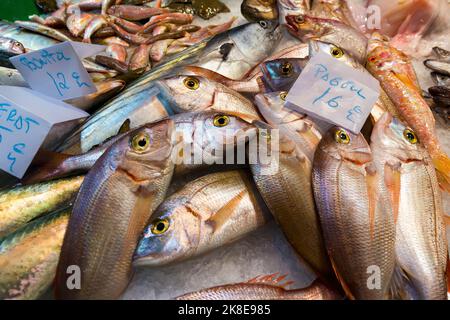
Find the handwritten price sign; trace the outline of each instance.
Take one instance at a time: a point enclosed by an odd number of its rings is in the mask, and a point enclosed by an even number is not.
[[[306,113],[326,121],[345,128],[355,133],[359,133],[379,96],[379,82],[366,72],[355,69],[339,61],[328,54],[323,52],[319,52],[311,59],[287,95],[288,106],[293,109],[303,113]]]
[[[93,93],[97,90],[88,73],[82,64],[80,57],[88,56],[103,51],[105,47],[85,44],[80,45],[70,42],[65,42],[54,46],[14,57],[10,59],[13,64],[19,71],[32,89],[49,96],[61,100],[65,100],[75,98]]]
[[[21,179],[38,150],[55,123],[68,123],[69,121],[86,117],[88,114],[83,111],[62,102],[40,94],[27,88],[3,86],[0,86],[0,169]]]

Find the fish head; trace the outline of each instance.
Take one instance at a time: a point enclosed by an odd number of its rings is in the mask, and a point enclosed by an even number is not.
[[[281,92],[260,93],[255,96],[255,102],[257,106],[259,111],[263,116],[268,123],[273,126],[278,126],[287,123],[291,122],[304,117],[304,116],[289,109],[285,107],[287,92],[285,91],[279,91]]]
[[[343,128],[336,126],[327,131],[319,145],[320,149],[331,157],[340,161],[345,161],[353,163],[357,165],[363,165],[368,163],[373,159],[369,145],[361,133],[357,134],[354,134]]]
[[[264,80],[273,90],[278,91],[285,90],[289,90],[302,71],[306,64],[309,59],[297,58],[282,58],[264,62],[261,66],[261,70],[263,74]]]
[[[323,19],[316,18],[305,14],[299,14],[297,15],[290,15],[286,16],[286,26],[289,32],[294,36],[300,39],[305,42],[311,39],[318,38],[330,31],[329,26],[325,23],[323,23]]]
[[[26,50],[22,43],[21,43],[18,41],[11,39],[10,43],[9,44],[9,50],[13,53],[18,55],[26,53]]]
[[[420,142],[415,132],[398,119],[392,116],[389,112],[385,112],[375,125],[371,137],[371,145],[373,150],[381,150],[383,157],[387,158],[391,163],[419,161],[424,160],[424,158],[427,154],[423,146]]]
[[[250,21],[269,20],[273,20],[278,18],[278,9],[276,4],[276,0],[244,0],[241,5],[241,13],[246,19]]]
[[[166,119],[152,124],[147,124],[136,129],[130,132],[120,139],[107,150],[104,156],[110,157],[110,161],[104,164],[110,166],[114,171],[125,175],[138,184],[143,184],[153,178],[158,178],[167,175],[172,168],[171,155],[173,143],[174,123],[171,119]]]
[[[309,56],[310,58],[321,52],[325,53],[331,56],[337,60],[359,70],[366,71],[364,67],[350,54],[346,50],[331,43],[326,42],[317,40],[308,40]]]
[[[217,90],[217,84],[205,77],[187,74],[185,75],[177,75],[155,81],[154,85],[159,89],[158,98],[162,101],[164,105],[167,105],[178,113],[185,112],[192,112],[206,109],[214,103],[214,97]]]
[[[256,136],[256,128],[253,123],[246,121],[238,116],[231,113],[205,112],[197,115],[195,122],[195,133],[200,133],[202,139],[194,142],[203,149],[212,149],[216,150],[221,148],[224,150],[241,146]]]
[[[167,199],[158,207],[150,219],[150,223],[145,228],[134,255],[133,262],[133,266],[160,266],[180,259],[189,255],[190,252],[194,251],[199,243],[199,231],[201,227],[201,217],[191,207],[187,197],[176,197]]]

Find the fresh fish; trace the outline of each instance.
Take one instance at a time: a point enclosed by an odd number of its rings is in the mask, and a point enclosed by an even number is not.
[[[439,177],[441,186],[447,190],[450,190],[450,160],[446,154],[441,149],[435,130],[435,120],[432,111],[422,96],[420,87],[416,78],[412,64],[408,56],[391,46],[383,37],[376,33],[374,33],[369,43],[369,52],[366,66],[373,76],[379,80],[381,86],[391,99],[402,118],[414,131],[427,149],[431,156]]]
[[[228,284],[201,290],[199,291],[185,294],[176,298],[178,300],[340,300],[344,298],[341,295],[318,280],[314,281],[310,286],[300,289],[286,289],[292,282],[284,282],[286,275],[282,276],[278,274],[272,274],[265,276],[259,276],[246,282],[233,284]]]
[[[127,59],[128,53],[126,47],[119,44],[111,43],[113,44],[109,44],[105,52],[106,52],[107,56],[125,63]]]
[[[145,228],[134,257],[133,266],[159,266],[187,259],[234,241],[264,225],[270,218],[264,211],[266,210],[251,179],[245,171],[230,171],[211,174],[204,176],[186,184],[183,188],[167,198],[156,210],[150,219],[150,224]]]
[[[278,15],[277,0],[244,0],[241,5],[241,13],[247,20],[256,22],[262,20],[273,20],[278,19]]]
[[[306,42],[312,39],[330,43],[335,45],[352,55],[359,63],[364,65],[367,52],[367,39],[363,33],[356,29],[340,21],[324,18],[319,18],[308,15],[290,15],[286,17],[288,30],[294,36]]]
[[[46,213],[54,211],[68,204],[76,195],[84,177],[75,177],[72,178],[57,180],[33,185],[17,187],[9,190],[0,191],[0,238],[1,238],[21,227],[35,218]]]
[[[71,34],[75,37],[82,37],[86,28],[96,17],[95,15],[87,13],[83,13],[79,14],[73,14],[69,16],[66,23],[67,27]]]
[[[110,7],[120,1],[114,0],[102,0],[101,13],[102,15],[106,15]]]
[[[131,122],[131,128],[135,128],[140,125],[161,119],[169,115],[169,111],[160,103],[153,88],[153,81],[168,73],[176,66],[194,61],[205,61],[212,58],[225,43],[233,43],[229,53],[233,50],[233,60],[228,63],[223,61],[219,70],[240,70],[239,73],[247,72],[257,64],[256,60],[263,60],[267,53],[273,50],[279,39],[279,30],[269,29],[269,24],[265,25],[265,29],[255,22],[235,28],[216,36],[207,42],[202,42],[189,48],[152,68],[152,70],[142,76],[93,115],[72,133],[68,139],[55,150],[71,153],[79,153],[87,151],[93,146],[116,134],[120,126],[128,118]],[[255,48],[253,52],[247,51],[247,46]],[[255,59],[244,56],[239,52],[244,52]],[[239,55],[240,59],[236,60]]]
[[[73,208],[73,211],[64,240],[56,276],[56,299],[109,299],[118,298],[125,289],[132,274],[131,261],[139,236],[153,210],[162,202],[173,172],[173,164],[170,160],[172,145],[171,137],[174,128],[172,120],[164,120],[159,123],[139,128],[116,142],[97,162],[86,177]],[[66,283],[68,275],[67,268],[72,265],[80,266],[81,273],[81,290],[68,290]]]
[[[151,17],[163,14],[169,12],[169,10],[162,8],[154,8],[145,6],[123,5],[114,5],[107,10],[108,14],[121,18],[132,21],[138,21],[151,18]]]
[[[339,127],[333,127],[328,131],[319,144],[314,157],[312,181],[316,203],[328,253],[336,274],[348,298],[353,299],[386,299],[395,263],[395,226],[392,206],[390,200],[390,193],[381,174],[374,165],[370,148],[362,134],[354,135]]]
[[[118,37],[112,36],[110,37],[105,38],[101,39],[98,39],[98,44],[105,45],[113,45],[111,44],[119,45],[125,47],[129,47],[129,46],[128,42],[125,41]]]
[[[105,26],[97,30],[93,35],[93,40],[95,41],[102,38],[106,38],[115,36],[116,33],[115,32],[110,26]]]
[[[150,51],[150,57],[153,62],[157,63],[162,60],[164,56],[165,56],[170,45],[172,43],[176,40],[174,39],[164,39],[166,40],[161,40],[157,41],[151,46]]]
[[[35,22],[29,21],[14,21],[16,22],[14,23],[23,28],[52,38],[59,41],[72,41],[73,39],[65,32],[45,26]]]
[[[181,13],[177,13],[170,12],[168,13],[163,13],[151,18],[142,28],[142,33],[151,33],[158,25],[169,23],[179,25],[188,24],[192,22],[194,17],[193,16],[193,15]]]
[[[82,1],[71,1],[71,3],[67,8],[67,12],[70,14],[78,14],[82,11],[90,11],[97,10],[101,9],[103,0],[86,0]]]
[[[294,132],[285,133],[288,129],[284,127],[279,132],[278,148],[269,151],[271,157],[267,163],[254,161],[250,166],[255,183],[265,202],[291,244],[299,255],[322,277],[329,281],[333,281],[332,268],[327,256],[317,213],[315,207],[311,180],[312,168],[312,163],[304,150],[319,142],[321,136],[304,122],[303,132],[298,132],[299,137],[295,139],[291,138]],[[278,132],[269,126],[258,123],[263,129],[267,128],[268,132],[265,139],[278,139],[272,134]],[[307,144],[302,146],[301,142],[306,140]],[[278,154],[278,160],[274,155]],[[265,138],[261,135],[260,140]]]
[[[97,55],[95,58],[95,63],[96,63],[105,67],[113,70],[116,71],[121,74],[125,74],[128,73],[129,67],[127,63],[108,56],[102,55]]]
[[[140,74],[144,73],[147,69],[147,68],[151,68],[150,59],[150,51],[151,45],[145,44],[143,44],[138,47],[135,50],[132,56],[131,57],[129,65],[129,70],[134,73],[136,74]]]
[[[154,81],[150,90],[146,92],[142,92],[142,96],[147,100],[145,104],[137,109],[133,109],[134,105],[119,110],[123,113],[118,113],[111,115],[115,118],[120,119],[120,123],[108,124],[108,131],[104,127],[101,132],[92,132],[96,134],[92,136],[91,141],[81,140],[82,145],[75,146],[69,149],[70,153],[77,153],[87,151],[93,146],[116,134],[121,124],[128,118],[131,122],[131,129],[142,124],[159,120],[166,117],[171,114],[176,113],[190,112],[208,110],[212,110],[225,112],[237,115],[249,121],[252,121],[260,118],[251,101],[223,85],[202,77],[191,76],[187,74],[185,75],[178,75]],[[79,137],[73,135],[68,139],[79,139]],[[110,121],[109,119],[99,118],[99,121]]]
[[[128,284],[132,273],[131,267],[132,259],[139,237],[152,213],[163,200],[172,176],[179,151],[184,152],[183,158],[192,156],[184,149],[188,144],[192,150],[220,144],[224,148],[237,147],[237,141],[245,142],[240,136],[246,136],[253,126],[235,117],[210,112],[199,114],[184,114],[177,118],[163,120],[157,123],[146,125],[130,132],[113,144],[108,150],[95,164],[86,177],[75,203],[72,216],[64,242],[56,279],[56,297],[66,299],[110,299],[119,297]],[[78,265],[81,269],[81,290],[66,290],[67,266]],[[206,139],[206,146],[204,139],[192,139],[198,134],[202,134]]]
[[[96,106],[100,105],[108,100],[113,97],[125,87],[126,83],[122,80],[108,80],[96,84],[97,91],[91,94],[86,95],[81,97],[67,100],[65,102],[83,110],[90,110]]]
[[[18,55],[26,53],[26,51],[23,45],[19,42],[13,39],[2,37],[0,35],[0,66],[11,68],[14,66],[10,63],[9,58]]]
[[[448,77],[450,77],[450,61],[446,61],[433,59],[428,59],[424,61],[425,66],[439,73]]]
[[[163,6],[176,11],[189,14],[193,14],[197,15],[203,19],[207,20],[215,16],[219,13],[224,12],[230,12],[229,8],[222,2],[218,0],[174,0],[170,1],[170,0],[163,4]]]
[[[226,77],[236,80],[240,80],[254,67],[271,54],[281,39],[281,33],[276,22],[263,20],[258,23],[252,23],[243,25],[232,29],[228,32],[217,36],[210,41],[205,49],[200,56],[197,62],[193,64],[216,72]]]
[[[70,214],[71,209],[63,209],[63,210],[47,215],[31,222],[15,232],[1,239],[0,240],[0,299],[28,300],[39,298],[51,285],[53,281],[58,261],[63,240]]]
[[[51,13],[49,12],[53,12],[58,9],[57,3],[56,0],[35,0],[35,2],[38,8],[44,12]]]
[[[11,86],[29,87],[27,83],[19,72],[19,70],[2,67],[0,65],[0,85]]]
[[[272,91],[289,91],[293,85],[308,62],[310,58],[283,58],[264,62],[261,66],[263,77],[264,84]]]
[[[433,47],[433,52],[438,56],[439,60],[446,61],[446,62],[450,62],[450,51],[448,51],[442,48],[435,46],[437,47]]]
[[[35,50],[39,50],[59,43],[60,42],[50,37],[44,36],[44,35],[31,32],[23,28],[16,24],[1,20],[0,23],[0,36],[10,38],[15,40],[19,42],[28,50],[34,51]]]
[[[104,27],[108,25],[107,21],[102,15],[91,20],[84,31],[84,33],[83,42],[87,43],[91,43],[91,38],[95,32]]]
[[[393,294],[398,298],[428,300],[447,300],[447,288],[446,269],[448,258],[446,237],[443,219],[444,214],[441,194],[432,161],[424,147],[420,142],[414,132],[389,114],[385,113],[375,126],[371,138],[371,147],[375,165],[389,187],[393,205],[396,224],[396,239],[395,243],[396,261],[396,275],[393,280]],[[410,291],[403,289],[410,286]]]
[[[337,20],[357,30],[361,29],[361,23],[359,24],[355,21],[354,16],[355,12],[355,7],[350,5],[355,5],[355,1],[331,0],[315,0],[311,2],[311,9],[308,14],[315,17],[322,18]],[[357,0],[356,3],[359,1]]]
[[[109,16],[108,18],[110,22],[115,24],[117,25],[127,32],[135,34],[140,32],[142,29],[142,25],[117,17],[113,16]]]

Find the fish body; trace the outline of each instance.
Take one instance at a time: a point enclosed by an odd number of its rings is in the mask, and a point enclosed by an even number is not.
[[[16,24],[23,28],[54,39],[60,41],[58,42],[71,41],[73,40],[68,33],[68,32],[61,31],[32,21],[15,21],[15,25]],[[24,46],[26,45],[23,42]]]
[[[327,250],[335,272],[347,296],[352,299],[386,299],[394,269],[395,261],[395,226],[389,191],[382,177],[374,165],[370,149],[362,134],[354,135],[341,128],[335,127],[329,130],[319,144],[314,157],[312,180],[315,198]]]
[[[286,23],[286,16],[291,15],[295,15],[304,14],[308,13],[311,8],[311,0],[278,0],[279,19],[281,24],[282,24]]]
[[[320,134],[304,122],[302,130],[298,132],[292,131],[280,124],[275,129],[279,129],[279,148],[269,151],[278,154],[278,160],[275,156],[265,163],[261,161],[249,164],[253,178],[260,193],[272,214],[281,227],[287,239],[301,257],[321,276],[329,280],[333,278],[332,269],[326,252],[319,221],[315,206],[311,179],[312,171],[312,163],[308,149],[315,149],[320,139]],[[273,130],[269,129],[271,139],[277,139],[273,135]]]
[[[206,175],[186,184],[182,189],[169,196],[156,210],[150,219],[150,224],[145,228],[134,257],[134,266],[159,266],[189,258],[232,242],[255,230],[263,225],[271,218],[264,212],[265,208],[250,177],[243,171],[227,171]]]
[[[108,14],[131,21],[138,21],[150,18],[157,15],[163,14],[168,12],[168,10],[163,8],[154,8],[145,6],[125,5],[112,5],[107,11]]]
[[[66,22],[67,27],[71,34],[75,37],[82,37],[85,31],[85,30],[88,26],[96,17],[95,15],[88,13],[83,13],[79,14],[73,14],[69,16]]]
[[[13,39],[21,43],[28,50],[39,50],[59,43],[60,42],[50,37],[45,36],[41,34],[37,34],[20,27],[19,25],[5,21],[0,21],[0,36]]]
[[[50,287],[53,281],[57,265],[64,236],[68,222],[71,209],[64,209],[45,216],[31,222],[9,235],[0,239],[0,299],[27,300],[37,299]]]
[[[339,300],[343,298],[336,292],[317,280],[307,287],[300,289],[285,289],[286,284],[281,283],[285,276],[277,277],[277,273],[273,275],[263,276],[257,277],[249,281],[235,284],[228,284],[201,290],[194,292],[185,294],[176,298],[178,300]]]
[[[443,218],[444,212],[438,182],[431,159],[423,145],[418,141],[414,132],[389,114],[385,113],[375,126],[371,138],[371,147],[375,164],[390,186],[396,224],[396,237],[395,246],[397,270],[393,282],[392,292],[395,298],[429,300],[447,300],[447,290],[446,267],[448,259],[446,238]]]
[[[394,104],[403,120],[411,127],[428,150],[436,168],[439,173],[440,183],[445,189],[450,190],[450,159],[442,150],[436,134],[435,121],[432,111],[422,96],[421,91],[410,60],[404,53],[391,46],[383,37],[378,34],[374,33],[369,43],[369,52],[367,60],[367,67],[374,77],[378,79],[382,87]]]
[[[9,68],[13,67],[9,60],[9,58],[10,58],[17,55],[23,54],[26,52],[24,46],[19,42],[13,39],[2,37],[0,35],[0,66],[7,67]]]
[[[21,186],[8,190],[0,191],[0,238],[16,230],[37,217],[46,213],[54,211],[66,205],[75,198],[83,180],[83,177],[74,177],[72,178],[57,180],[33,185]]]
[[[56,275],[56,299],[117,299],[124,291],[132,274],[131,259],[140,234],[152,212],[163,199],[173,172],[173,165],[170,160],[172,146],[171,137],[174,123],[170,120],[164,120],[154,125],[141,127],[119,140],[99,159],[86,177],[73,208],[63,245]],[[81,290],[71,290],[67,288],[66,283],[68,275],[67,268],[72,265],[80,266],[81,273]]]

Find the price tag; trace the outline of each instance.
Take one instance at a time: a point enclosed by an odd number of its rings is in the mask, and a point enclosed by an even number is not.
[[[41,94],[28,88],[5,86],[0,86],[0,169],[18,178],[22,178],[38,150],[55,124],[69,122],[72,120],[88,117],[87,113],[72,106],[60,101]]]
[[[312,116],[345,128],[356,134],[359,133],[370,113],[380,94],[380,89],[379,82],[368,73],[351,67],[341,62],[324,52],[321,51],[314,55],[311,59],[298,78],[289,92],[286,99],[289,103],[286,105],[296,111],[308,114]]]
[[[16,67],[32,89],[41,93],[59,100],[64,100],[76,98],[96,92],[96,88],[91,79],[88,73],[82,64],[80,58],[84,58],[95,54],[104,51],[105,47],[97,45],[84,44],[73,42],[65,42],[47,48],[35,51],[10,58],[11,63]]]

